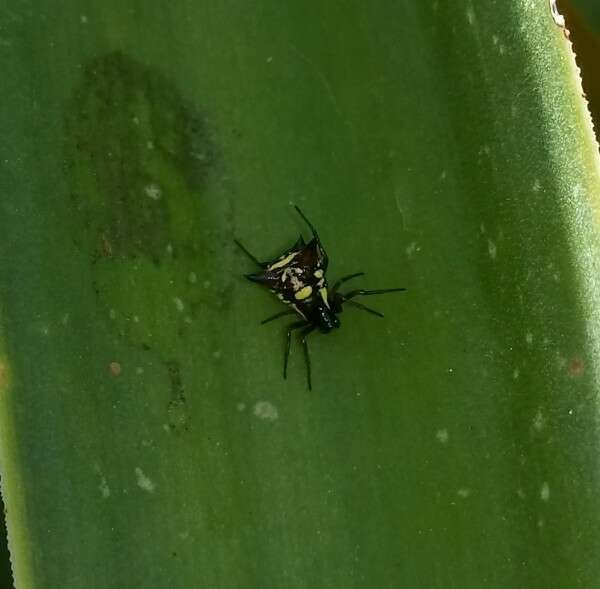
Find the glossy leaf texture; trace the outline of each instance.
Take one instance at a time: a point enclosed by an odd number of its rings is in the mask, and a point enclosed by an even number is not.
[[[145,2],[62,3],[10,1],[1,9],[0,62],[4,85],[0,153],[0,463],[16,587],[426,588],[595,587],[600,573],[600,508],[598,460],[599,310],[598,154],[568,40],[544,0],[425,2]],[[311,336],[314,391],[307,392],[301,349],[295,343],[287,382],[281,378],[286,320],[260,327],[259,321],[281,309],[276,299],[242,277],[255,268],[233,244],[236,237],[260,258],[274,258],[307,230],[290,205],[299,204],[317,227],[331,260],[329,278],[365,270],[356,287],[409,289],[368,302],[386,314],[385,320],[348,308],[335,334]]]

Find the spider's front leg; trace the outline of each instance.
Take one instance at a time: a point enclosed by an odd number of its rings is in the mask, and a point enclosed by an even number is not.
[[[333,308],[334,312],[338,313],[342,311],[342,305],[346,303],[357,308],[379,317],[385,317],[382,313],[371,308],[361,303],[351,300],[358,296],[363,296],[374,295],[405,291],[405,288],[377,289],[372,290],[358,289],[350,291],[344,294],[337,292],[341,284],[353,278],[364,275],[364,273],[358,272],[341,278],[335,283],[332,290]]]
[[[379,317],[385,317],[382,313],[355,301],[350,300],[344,295],[340,293],[335,293],[332,300],[332,308],[333,312],[337,314],[343,312],[343,304],[347,304],[370,313]]]

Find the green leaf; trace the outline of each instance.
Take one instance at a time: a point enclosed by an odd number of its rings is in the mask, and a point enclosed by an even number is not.
[[[11,0],[0,13],[0,69],[3,73],[0,246],[0,462],[14,573],[18,587],[325,587],[594,587],[597,583],[600,518],[597,399],[599,368],[598,154],[569,44],[545,0],[374,3],[165,3],[27,4]],[[294,343],[287,382],[281,379],[285,322],[260,327],[258,321],[282,309],[277,300],[242,277],[254,268],[232,242],[237,237],[260,258],[274,258],[307,230],[290,204],[299,204],[317,227],[330,257],[330,279],[360,270],[368,273],[356,287],[409,289],[373,302],[385,320],[348,308],[335,334],[310,336],[314,389],[307,392],[301,349]]]

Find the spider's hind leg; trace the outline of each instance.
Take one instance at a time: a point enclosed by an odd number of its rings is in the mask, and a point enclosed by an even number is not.
[[[301,342],[303,346],[305,359],[305,363],[307,372],[307,378],[308,390],[311,391],[312,389],[311,370],[311,366],[309,350],[308,345],[306,340],[308,336],[315,328],[315,324],[309,324],[302,332],[301,338]]]
[[[304,327],[308,325],[307,321],[301,321],[292,323],[288,326],[287,333],[286,345],[284,357],[284,361],[283,378],[286,379],[287,377],[287,369],[290,351],[291,344],[291,340],[292,332],[297,329]]]

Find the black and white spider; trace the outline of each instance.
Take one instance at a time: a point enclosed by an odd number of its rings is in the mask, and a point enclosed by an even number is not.
[[[306,364],[308,388],[312,390],[310,357],[306,337],[317,328],[324,334],[341,325],[337,314],[342,313],[342,305],[347,304],[368,312],[379,317],[383,317],[382,313],[353,300],[356,296],[375,295],[402,291],[406,288],[397,288],[370,290],[358,289],[343,294],[337,291],[344,282],[365,274],[358,272],[342,277],[329,290],[326,277],[328,258],[315,228],[299,208],[294,207],[312,231],[312,238],[307,244],[301,236],[291,248],[272,262],[261,262],[253,255],[236,239],[235,243],[262,270],[256,273],[246,274],[246,278],[269,288],[279,299],[290,307],[262,321],[262,325],[285,315],[296,314],[302,319],[288,326],[284,361],[283,378],[287,378],[287,368],[293,331],[301,328],[300,337],[303,346]]]

